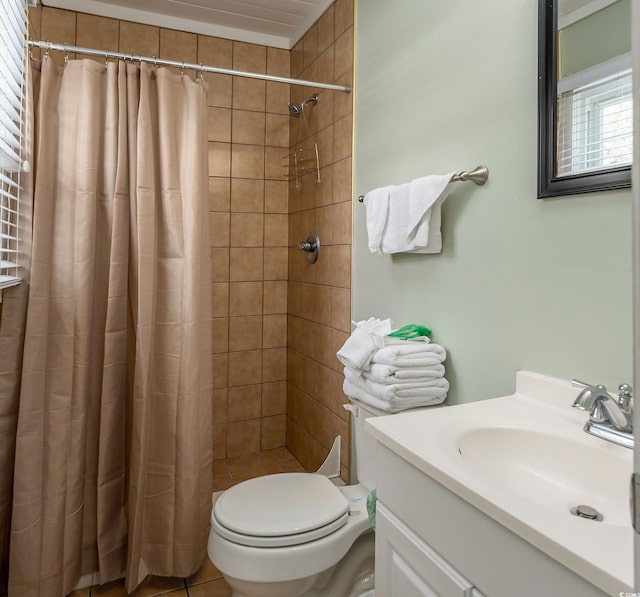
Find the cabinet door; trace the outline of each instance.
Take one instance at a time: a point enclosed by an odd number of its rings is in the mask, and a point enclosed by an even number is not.
[[[376,515],[376,539],[375,570],[376,597],[472,597],[473,585],[462,576],[378,501]]]

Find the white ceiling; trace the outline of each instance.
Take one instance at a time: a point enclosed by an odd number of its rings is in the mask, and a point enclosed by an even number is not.
[[[180,30],[282,48],[291,49],[308,29],[331,4],[333,0],[138,0],[134,3],[129,0],[44,0],[44,5]]]

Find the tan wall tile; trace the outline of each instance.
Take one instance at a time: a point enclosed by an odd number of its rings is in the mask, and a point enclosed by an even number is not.
[[[119,49],[119,22],[118,20],[81,13],[77,13],[76,26],[76,45],[84,47],[109,49],[115,52]],[[96,60],[104,62],[104,57],[92,57]]]
[[[230,108],[208,107],[208,140],[229,143],[231,140],[231,112]]]
[[[347,333],[351,333],[351,293],[350,289],[344,288],[332,288],[331,307],[332,312],[331,319],[331,326]]]
[[[333,160],[338,161],[347,158],[352,154],[352,130],[353,120],[351,115],[348,115],[335,122],[334,127],[334,133]]]
[[[230,286],[228,282],[212,283],[212,313],[213,317],[229,317],[229,306]]]
[[[43,6],[41,14],[41,39],[57,43],[66,43],[74,46],[76,39],[76,12]],[[59,66],[64,65],[64,53],[55,51],[50,53],[49,57]],[[68,58],[72,59],[75,55],[70,53]]]
[[[304,69],[307,69],[317,57],[318,53],[318,42],[317,25],[314,24],[305,34],[302,39],[303,45],[303,59]]]
[[[148,56],[159,56],[160,32],[158,27],[151,26],[127,21],[120,21],[119,42],[119,51],[125,53],[134,52],[141,55]]]
[[[214,73],[207,73],[205,76],[205,81],[208,89],[207,96],[209,106],[228,107],[232,107],[232,87],[233,79],[231,75],[226,75]]]
[[[262,247],[255,248],[230,248],[230,282],[247,281],[259,281],[263,280],[263,255],[264,251]]]
[[[269,247],[264,249],[264,280],[287,280],[288,276],[288,249],[285,247]]]
[[[227,353],[217,354],[212,355],[212,369],[213,389],[222,389],[227,387],[228,381],[228,365],[229,357]]]
[[[210,177],[230,177],[231,157],[231,145],[227,143],[211,142],[208,145],[208,169]]]
[[[225,317],[223,318],[212,318],[212,353],[225,353],[229,351],[229,320]]]
[[[239,77],[233,77],[233,95],[232,102],[233,108],[243,110],[253,110],[263,112],[265,111],[266,85],[264,81]]]
[[[227,456],[235,456],[254,453],[260,450],[260,419],[231,423],[228,426],[227,451]]]
[[[212,391],[212,418],[214,426],[215,425],[227,424],[227,388],[222,389],[217,389]]]
[[[251,350],[253,351],[229,352],[229,375],[228,383],[229,387],[240,386],[250,384],[259,384],[262,380],[262,351],[258,350]]]
[[[263,332],[262,336],[263,348],[269,348],[286,347],[287,341],[287,314],[279,314],[277,315],[265,315],[263,319]]]
[[[333,244],[350,244],[352,239],[352,211],[353,201],[344,201],[346,202],[337,203],[331,206],[333,223]]]
[[[286,415],[279,415],[277,416],[262,418],[261,449],[264,450],[268,450],[283,446],[286,444]]]
[[[198,53],[197,62],[209,66],[213,66],[230,69],[233,67],[233,42],[230,40],[201,35],[198,35]],[[209,78],[211,75],[207,73],[206,77]]]
[[[252,316],[250,317],[231,317],[229,320],[229,351],[236,351],[257,350],[262,348],[262,317],[258,316]]]
[[[236,212],[249,212],[262,213],[264,208],[265,181],[257,179],[232,179],[231,184],[231,211]]]
[[[271,113],[275,113],[287,115],[289,114],[288,104],[290,100],[290,86],[287,84],[268,81],[266,87],[266,112]]]
[[[288,246],[288,216],[283,214],[266,214],[264,217],[264,243],[265,247],[284,247]]]
[[[277,48],[267,47],[267,74],[274,76],[286,77],[290,77],[290,52],[286,50]]]
[[[277,382],[262,383],[262,416],[271,416],[286,413],[286,381],[277,381]]]
[[[320,18],[317,23],[318,35],[318,53],[322,53],[331,45],[332,45],[335,39],[335,9],[334,5],[331,5]]]
[[[265,171],[264,175],[266,179],[278,181],[282,181],[284,174],[291,170],[287,166],[288,160],[283,157],[287,154],[287,150],[283,148],[273,147],[265,147]]]
[[[353,28],[350,28],[337,39],[335,43],[335,54],[334,73],[336,77],[344,74],[350,71],[353,66],[353,55],[354,49]]]
[[[266,133],[265,142],[267,146],[272,146],[282,148],[286,148],[282,153],[284,156],[288,151],[290,118],[288,115],[280,114],[266,114]]]
[[[261,315],[263,307],[262,304],[262,282],[234,282],[229,284],[229,315],[233,316],[254,315]]]
[[[292,77],[298,77],[304,69],[304,55],[303,40],[298,41],[291,51],[290,71]]]
[[[259,73],[266,73],[267,61],[267,50],[265,46],[261,45],[237,41],[233,41],[233,68],[236,70]]]
[[[227,425],[214,425],[213,430],[213,458],[225,458],[227,455]]]
[[[287,312],[287,282],[283,281],[264,281],[264,305],[263,310],[264,314],[281,314]]]
[[[344,33],[347,29],[353,26],[354,22],[354,4],[353,0],[338,0],[334,3],[335,11],[335,35],[337,37]]]
[[[230,214],[225,212],[210,212],[210,231],[211,247],[229,247],[230,231]]]
[[[255,419],[259,419],[261,415],[261,397],[262,387],[260,383],[256,385],[248,385],[229,389],[228,394],[228,418],[229,422],[241,421]]]
[[[233,143],[247,144],[252,145],[264,145],[265,141],[265,116],[264,112],[259,112],[234,109],[233,114],[232,137]]]
[[[285,180],[277,181],[273,181],[269,180],[265,182],[265,213],[288,213],[289,208],[288,207],[289,202],[288,191],[288,184]]]
[[[159,57],[174,61],[190,63],[197,63],[197,35],[192,33],[170,29],[160,28],[160,52]]]
[[[225,247],[223,248],[213,248],[211,251],[211,266],[212,270],[211,279],[212,282],[229,282],[230,250]]]
[[[262,351],[262,380],[265,382],[282,381],[286,380],[287,374],[287,367],[286,348],[282,347],[280,348],[266,349]]]
[[[231,222],[230,247],[262,247],[264,243],[264,222],[265,216],[261,213],[231,213]]]
[[[318,62],[317,69],[318,67],[317,75],[320,82],[333,82],[335,75],[335,68],[334,64],[335,58],[334,45],[330,45],[318,58]],[[318,104],[320,104],[319,100]]]
[[[231,169],[232,177],[237,178],[241,178],[264,179],[265,170],[264,157],[265,148],[263,146],[232,144],[232,162]]]
[[[209,177],[209,189],[210,211],[230,211],[230,182],[228,178],[223,178]]]

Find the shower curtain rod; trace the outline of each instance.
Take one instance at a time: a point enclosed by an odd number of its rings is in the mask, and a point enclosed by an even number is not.
[[[132,52],[128,54],[124,53],[69,45],[45,41],[45,42],[29,39],[27,43],[29,47],[37,47],[43,49],[47,52],[52,51],[61,51],[66,54],[70,52],[94,56],[100,56],[106,59],[113,58],[149,63],[158,66],[167,66],[182,69],[196,70],[202,74],[206,72],[211,73],[224,74],[268,81],[298,85],[343,92],[349,94],[352,90],[351,86],[345,86],[299,79],[262,74],[191,63],[170,60],[139,55]]]

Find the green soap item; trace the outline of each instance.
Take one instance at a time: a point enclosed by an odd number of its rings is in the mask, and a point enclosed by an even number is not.
[[[408,324],[388,334],[388,336],[394,337],[406,340],[414,339],[415,338],[424,336],[431,337],[431,330],[426,327],[415,324]]]
[[[376,494],[376,489],[373,489],[367,497],[366,503],[369,521],[372,528],[375,532],[376,524],[376,503],[377,499]]]

